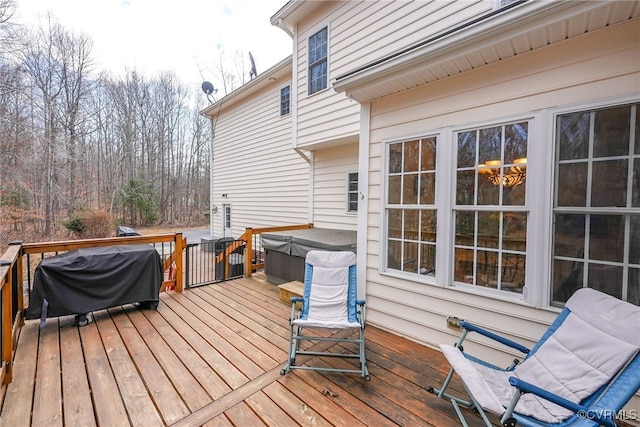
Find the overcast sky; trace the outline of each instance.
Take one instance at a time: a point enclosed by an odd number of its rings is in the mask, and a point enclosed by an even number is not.
[[[153,76],[162,71],[174,70],[183,83],[199,86],[202,81],[212,79],[208,70],[213,70],[218,50],[222,49],[229,55],[239,51],[247,55],[251,52],[255,60],[258,73],[264,71],[292,53],[292,40],[282,30],[271,25],[270,19],[288,0],[42,0],[16,0],[17,8],[13,21],[34,26],[49,11],[68,30],[89,35],[94,43],[93,55],[99,68],[110,71],[115,75],[122,75],[126,68],[134,68],[146,75]]]

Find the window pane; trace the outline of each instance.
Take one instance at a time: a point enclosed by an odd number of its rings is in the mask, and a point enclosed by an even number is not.
[[[500,190],[501,186],[500,185],[496,185],[485,179],[479,179],[482,177],[479,177],[478,184],[478,198],[477,205],[499,205]]]
[[[387,248],[387,267],[391,269],[400,270],[402,269],[401,262],[402,249],[402,245],[401,241],[393,240],[389,240]]]
[[[428,138],[422,140],[421,155],[421,164],[420,171],[431,171],[435,170],[436,166],[436,138]]]
[[[424,205],[431,204],[435,204],[435,173],[421,173],[420,176],[420,199],[419,203]]]
[[[503,200],[502,205],[515,206],[523,206],[525,203],[526,190],[526,186],[523,184],[518,186],[510,187],[502,186],[503,192]]]
[[[507,253],[503,253],[502,258],[502,265],[501,269],[502,273],[501,284],[501,289],[513,292],[522,293],[522,288],[524,287],[525,279],[525,269],[526,259],[524,255]]]
[[[586,215],[582,214],[555,214],[555,220],[554,243],[554,256],[581,258],[584,256],[585,234],[585,227]]]
[[[498,252],[477,250],[477,266],[476,285],[488,287],[497,289],[498,285]]]
[[[389,176],[388,193],[388,204],[400,204],[401,198],[401,190],[402,176]]]
[[[458,134],[457,166],[458,168],[469,167],[474,167],[476,164],[476,131],[471,131],[469,132],[462,132]]]
[[[561,305],[577,290],[583,287],[583,281],[584,263],[575,261],[554,260],[553,267],[553,286],[552,305]]]
[[[474,192],[475,186],[475,175],[476,175],[474,170],[466,170],[457,172],[456,189],[456,203],[460,205],[473,205],[475,196]]]
[[[402,209],[388,209],[388,225],[387,232],[389,238],[402,238]]]
[[[557,192],[557,206],[577,206],[586,207],[587,179],[588,163],[574,163],[572,164],[563,164],[559,165]]]
[[[413,172],[418,171],[419,151],[419,141],[409,141],[404,143],[404,172]]]
[[[637,104],[635,107],[636,111],[635,136],[635,154],[640,154],[640,107],[639,109]]]
[[[629,262],[638,266],[640,266],[640,215],[630,215],[630,223],[629,240],[630,244],[629,257]]]
[[[502,131],[502,127],[494,127],[492,128],[481,129],[479,132],[479,163],[483,163],[494,160],[500,160],[502,147],[501,141]]]
[[[474,246],[475,226],[475,212],[471,211],[457,211],[455,214],[455,245]]]
[[[590,112],[580,112],[564,115],[558,118],[558,133],[557,138],[559,146],[559,160],[583,159],[588,157],[590,122]]]
[[[402,204],[417,204],[417,197],[418,191],[417,187],[418,181],[418,174],[413,174],[409,175],[403,175],[403,197]]]
[[[630,268],[629,271],[628,289],[627,294],[627,301],[631,303],[636,305],[640,305],[640,269],[634,268]]]
[[[598,207],[609,207],[613,206],[620,207],[625,207],[627,203],[626,199],[627,179],[628,174],[627,169],[628,162],[625,160],[613,160],[611,161],[604,161],[594,162],[592,183],[591,206]]]
[[[498,248],[498,241],[500,221],[500,212],[478,212],[478,246],[488,248]]]
[[[503,249],[509,250],[526,251],[527,212],[505,212],[503,215],[503,234],[502,245]]]
[[[596,260],[619,262],[623,261],[624,248],[625,244],[625,232],[624,217],[621,215],[599,215],[593,214],[590,216],[589,251],[589,258]]]
[[[588,287],[604,292],[617,298],[622,299],[622,278],[623,268],[619,266],[601,265],[595,264],[590,264],[589,266]]]
[[[634,159],[634,164],[632,186],[633,184],[632,193],[632,207],[640,207],[640,158]]]
[[[517,123],[505,126],[505,151],[504,160],[505,164],[514,164],[515,159],[520,159],[528,157],[527,156],[528,126],[527,121],[522,123]]]
[[[418,273],[418,243],[412,242],[404,242],[404,252],[402,262],[402,270],[414,273]]]
[[[418,236],[419,232],[418,228],[419,226],[419,217],[420,211],[415,209],[404,209],[404,229],[403,238],[406,240],[418,240]]]
[[[473,272],[474,261],[473,250],[467,249],[456,248],[454,258],[454,280],[460,282],[471,284],[475,283]]]
[[[395,143],[389,145],[389,173],[398,173],[402,172],[402,143]]]
[[[616,108],[597,111],[595,114],[594,139],[594,157],[606,157],[623,155],[627,155],[629,152],[631,112],[631,106],[625,106]]]
[[[437,219],[436,210],[421,210],[421,233],[420,240],[424,242],[436,242],[436,231]]]
[[[422,244],[421,247],[420,270],[420,274],[425,275],[434,275],[435,271],[436,247],[435,245]]]

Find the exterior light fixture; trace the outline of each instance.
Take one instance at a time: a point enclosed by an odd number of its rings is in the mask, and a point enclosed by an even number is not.
[[[478,165],[478,173],[483,175],[494,185],[501,185],[505,187],[513,187],[518,186],[524,183],[526,178],[526,170],[527,158],[514,159],[514,165],[505,167],[503,168],[500,160],[490,160],[485,163]]]

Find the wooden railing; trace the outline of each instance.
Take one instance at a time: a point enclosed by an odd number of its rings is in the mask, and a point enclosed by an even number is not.
[[[259,258],[261,262],[254,262],[254,259],[259,259],[253,256],[254,252],[257,248],[258,244],[256,242],[262,233],[276,232],[294,230],[313,228],[313,223],[294,225],[258,228],[253,228],[247,227],[245,233],[237,239],[246,241],[246,245],[244,254],[245,260],[244,264],[245,268],[245,277],[251,277],[253,271],[259,269],[264,268],[264,258]]]
[[[183,289],[183,251],[186,245],[186,240],[181,233],[109,238],[23,244],[19,242],[11,244],[0,260],[0,395],[0,403],[6,390],[6,385],[12,381],[12,372],[11,368],[20,330],[24,323],[24,285],[25,281],[31,286],[31,274],[35,271],[36,265],[31,265],[31,256],[36,255],[41,259],[49,255],[84,248],[130,244],[145,244],[162,245],[163,268],[166,273],[161,289],[171,288],[181,293]],[[164,243],[169,243],[170,249],[164,254]]]

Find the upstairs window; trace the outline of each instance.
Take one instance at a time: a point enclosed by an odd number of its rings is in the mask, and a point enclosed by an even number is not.
[[[327,68],[327,57],[328,53],[327,44],[328,46],[327,37],[327,26],[313,35],[309,39],[309,57],[308,61],[309,65],[309,70],[308,93],[312,94],[327,88],[327,80],[328,75]]]
[[[348,189],[347,194],[348,199],[347,202],[347,212],[352,213],[356,213],[358,209],[358,173],[356,172],[354,173],[348,173],[347,180],[347,185]]]
[[[280,92],[280,116],[284,116],[289,114],[290,112],[290,86],[285,86],[287,87],[282,88]]]

